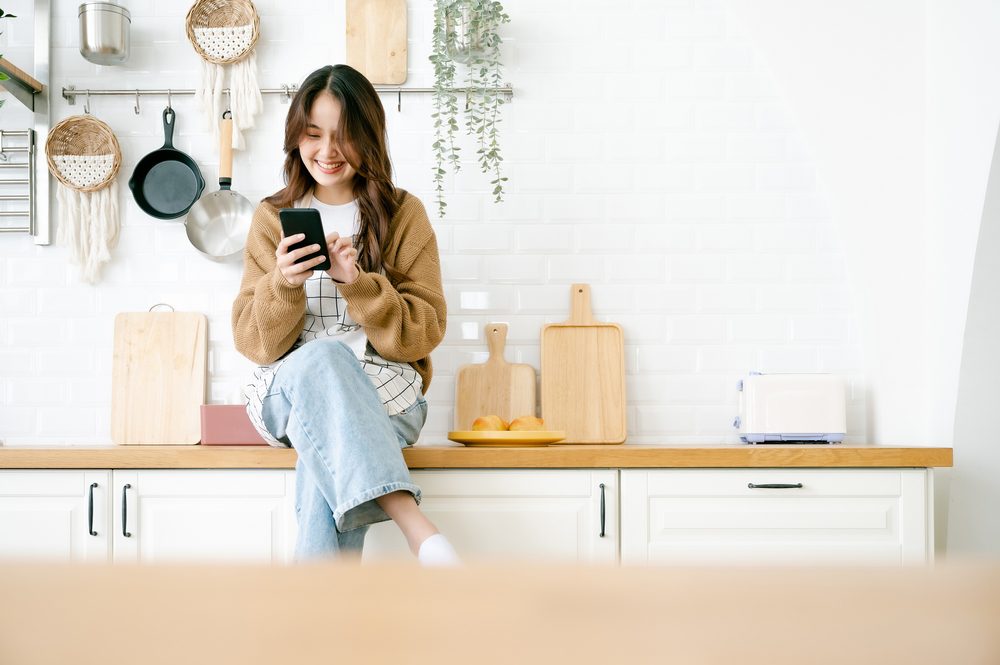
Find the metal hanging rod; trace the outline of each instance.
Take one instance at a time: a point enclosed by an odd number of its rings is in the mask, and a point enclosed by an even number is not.
[[[62,97],[68,101],[69,105],[75,105],[77,96],[126,96],[135,98],[135,108],[138,109],[138,97],[143,96],[164,96],[170,99],[173,95],[184,96],[191,96],[196,94],[196,90],[188,89],[78,89],[70,85],[62,88]],[[435,88],[427,87],[375,86],[377,93],[393,94],[397,95],[397,110],[401,110],[401,98],[403,94],[424,93],[435,93]],[[276,94],[282,96],[281,103],[287,103],[298,90],[298,85],[283,85],[282,87],[261,89],[261,94]],[[491,89],[509,99],[513,98],[513,87],[509,84]],[[462,87],[449,89],[456,94],[469,94],[481,89]],[[227,87],[222,93],[229,95],[230,91]]]

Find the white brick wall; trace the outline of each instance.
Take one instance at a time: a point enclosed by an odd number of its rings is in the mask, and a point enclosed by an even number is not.
[[[515,86],[514,102],[504,107],[503,144],[509,185],[505,203],[494,205],[473,161],[447,180],[449,216],[433,222],[437,229],[450,312],[447,338],[433,356],[436,370],[423,442],[442,441],[452,421],[453,375],[460,365],[486,359],[483,325],[495,320],[509,323],[508,360],[539,365],[538,336],[543,323],[568,319],[569,283],[590,282],[595,316],[625,327],[630,442],[641,443],[735,442],[736,380],[745,371],[837,371],[849,375],[852,386],[849,429],[858,439],[866,426],[861,349],[838,230],[831,222],[823,186],[771,76],[736,22],[715,2],[706,0],[606,2],[505,0],[512,22],[505,30],[506,78]],[[124,229],[114,260],[97,287],[82,285],[62,246],[36,248],[25,237],[0,235],[0,436],[7,445],[108,442],[113,318],[119,311],[142,311],[159,301],[208,314],[210,322],[210,401],[231,403],[250,364],[233,350],[228,315],[241,270],[207,261],[188,246],[182,223],[149,219],[132,202],[126,183],[137,160],[162,144],[160,115],[165,99],[143,98],[138,117],[131,98],[91,98],[91,111],[114,127],[124,151],[120,182]],[[127,67],[96,67],[77,54],[77,1],[54,0],[52,87],[194,88],[199,61],[184,38],[183,18],[189,3],[131,0],[133,52]],[[260,82],[267,87],[296,82],[315,67],[342,59],[344,50],[342,2],[258,0],[263,25],[258,57]],[[409,94],[397,113],[394,96],[385,97],[398,184],[420,196],[433,216],[435,209],[430,169],[430,98]],[[252,150],[236,155],[234,188],[255,201],[279,187],[284,106],[272,95],[249,138]],[[198,160],[210,190],[216,186],[217,159],[209,131],[190,97],[175,97],[180,147]],[[409,85],[429,85],[430,2],[410,1]],[[53,122],[83,110],[69,105],[57,93],[52,105]],[[6,11],[29,14],[27,0],[9,1]],[[11,101],[0,113],[0,126],[17,117]],[[10,34],[12,49],[30,40],[20,28]]]

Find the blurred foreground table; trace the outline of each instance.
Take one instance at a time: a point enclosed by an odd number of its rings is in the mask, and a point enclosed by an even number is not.
[[[381,566],[344,562],[276,567],[241,565],[140,566],[4,564],[0,569],[0,664],[36,664],[317,663],[717,663],[988,664],[1000,663],[1000,563],[940,565],[936,568],[797,569],[741,568],[590,567],[534,565],[425,569],[403,563]]]

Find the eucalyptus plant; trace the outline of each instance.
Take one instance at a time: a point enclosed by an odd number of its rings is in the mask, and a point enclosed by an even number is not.
[[[439,214],[445,215],[444,186],[446,166],[456,173],[461,169],[460,147],[457,143],[459,103],[455,87],[459,64],[463,65],[466,92],[464,125],[467,135],[473,136],[477,146],[476,154],[481,171],[491,177],[492,192],[496,203],[503,200],[504,184],[509,179],[503,175],[501,165],[503,160],[499,140],[500,113],[504,98],[499,89],[503,84],[503,71],[500,56],[501,39],[498,33],[499,27],[510,20],[501,3],[495,0],[435,0],[434,29],[430,60],[434,66],[434,139],[433,148],[435,157],[434,178]]]

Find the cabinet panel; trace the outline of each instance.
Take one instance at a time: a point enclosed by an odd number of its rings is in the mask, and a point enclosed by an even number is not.
[[[0,474],[0,559],[107,561],[110,557],[110,472],[102,470],[30,470],[24,471],[2,470]],[[92,533],[90,515],[91,495],[93,499]]]
[[[412,477],[422,490],[422,510],[452,542],[465,561],[523,559],[570,562],[614,562],[617,558],[617,470],[516,470],[450,470],[446,471],[413,471]],[[398,528],[391,522],[373,526],[366,539],[364,557],[365,561],[412,557]],[[604,499],[604,533],[601,537],[602,482]]]
[[[929,560],[931,548],[927,504],[930,480],[927,470],[735,470],[627,470],[622,472],[622,562],[719,563],[921,563]],[[793,485],[801,483],[802,487],[750,488],[754,485]]]
[[[279,470],[166,470],[141,470],[114,472],[115,504],[114,557],[116,561],[242,561],[267,562],[287,560],[290,523],[294,519],[290,504],[292,495],[285,487],[286,472]]]

